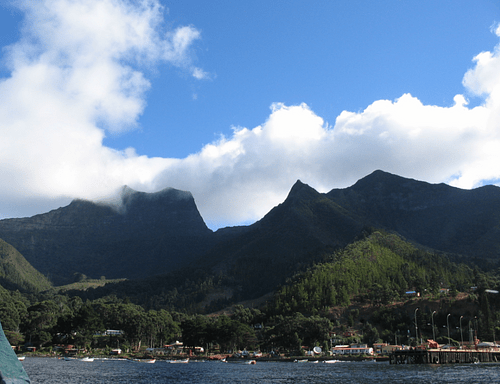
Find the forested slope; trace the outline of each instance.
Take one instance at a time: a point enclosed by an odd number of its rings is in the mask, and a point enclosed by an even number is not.
[[[374,232],[367,238],[356,242],[331,255],[327,261],[317,264],[306,272],[290,279],[276,294],[268,309],[274,313],[316,313],[323,309],[334,306],[348,306],[353,298],[373,304],[385,304],[403,299],[408,290],[420,292],[436,293],[442,288],[464,291],[476,284],[477,273],[467,265],[452,263],[446,256],[419,250],[396,235]]]
[[[50,288],[51,284],[48,279],[39,272],[13,247],[1,239],[0,240],[0,285],[10,290],[17,290],[28,292],[39,292]]]

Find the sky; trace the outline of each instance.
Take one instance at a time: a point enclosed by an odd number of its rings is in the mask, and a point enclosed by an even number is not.
[[[69,204],[74,197],[95,200],[110,199],[124,184],[139,191],[154,192],[169,187],[192,192],[202,217],[210,228],[253,223],[283,201],[297,179],[322,192],[349,186],[378,168],[408,178],[469,189],[488,184],[500,185],[500,5],[497,1],[477,0],[284,1],[126,0],[0,0],[0,218],[33,216]]]

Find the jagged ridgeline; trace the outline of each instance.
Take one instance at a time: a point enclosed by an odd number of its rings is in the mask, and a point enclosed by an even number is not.
[[[314,313],[329,307],[349,305],[351,299],[372,304],[384,304],[401,299],[408,290],[437,292],[441,287],[450,287],[454,289],[465,290],[475,282],[474,272],[468,265],[452,263],[446,256],[419,250],[396,235],[374,232],[368,238],[356,242],[333,254],[327,262],[317,264],[304,273],[295,276],[279,289],[268,306],[268,311],[276,313]]]
[[[47,278],[39,272],[12,246],[1,239],[0,240],[0,285],[10,290],[18,290],[26,292],[37,292],[49,289],[52,285]]]
[[[154,193],[137,192],[125,187],[116,199],[105,204],[74,199],[68,206],[28,218],[0,219],[0,238],[16,248],[30,264],[57,285],[73,283],[86,276],[92,279],[146,279],[191,268],[187,275],[190,280],[201,274],[218,274],[232,289],[232,300],[244,300],[270,293],[287,278],[321,260],[323,255],[344,247],[356,239],[365,227],[379,228],[402,236],[413,243],[438,252],[448,253],[486,269],[497,268],[500,261],[500,187],[485,186],[472,190],[463,190],[442,184],[432,184],[404,178],[381,171],[375,171],[350,187],[322,193],[297,180],[284,202],[275,207],[259,221],[249,226],[226,228],[213,232],[204,223],[191,193],[168,188]]]

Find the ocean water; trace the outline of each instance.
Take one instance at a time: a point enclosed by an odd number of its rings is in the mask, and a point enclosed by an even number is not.
[[[332,383],[446,383],[489,383],[500,383],[500,364],[442,365],[390,365],[386,362],[340,362],[331,364],[317,363],[259,362],[253,366],[240,363],[204,362],[190,362],[186,364],[172,364],[162,361],[150,364],[128,361],[96,360],[94,362],[66,361],[53,358],[28,358],[22,363],[33,383],[184,383],[215,383],[219,384],[274,383],[292,384],[301,383],[315,384]]]

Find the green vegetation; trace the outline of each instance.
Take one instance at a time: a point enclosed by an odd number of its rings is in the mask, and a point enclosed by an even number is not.
[[[40,273],[13,247],[1,239],[0,240],[0,284],[5,288],[12,290],[18,289],[22,291],[31,292],[39,292],[50,288],[51,284],[46,277]]]
[[[323,257],[322,261],[287,280],[260,309],[233,305],[228,314],[206,314],[229,303],[225,276],[213,277],[207,271],[193,270],[188,281],[183,275],[156,278],[140,281],[109,282],[104,278],[90,281],[83,277],[79,283],[62,289],[33,290],[29,293],[0,288],[0,320],[12,344],[30,343],[35,346],[50,348],[56,344],[71,344],[89,351],[99,348],[105,351],[118,346],[126,351],[137,351],[145,347],[158,347],[180,340],[188,347],[202,347],[207,351],[221,353],[245,349],[301,355],[304,346],[328,348],[333,343],[365,342],[370,344],[379,341],[415,344],[415,319],[420,339],[432,338],[434,332],[438,341],[451,343],[464,337],[468,341],[470,332],[477,332],[480,339],[493,340],[500,334],[500,299],[486,290],[499,288],[499,270],[485,272],[476,267],[454,263],[445,255],[428,252],[417,248],[395,235],[375,231],[344,248]],[[107,329],[121,330],[119,335],[104,335]],[[444,324],[452,323],[449,340]],[[420,297],[408,295],[407,291],[419,291]],[[435,323],[434,331],[430,324]]]
[[[421,251],[394,235],[384,235],[379,232],[375,232],[367,238],[352,244],[331,256],[328,261],[314,266],[305,273],[294,277],[276,293],[273,303],[267,308],[273,313],[292,313],[297,312],[314,314],[329,307],[349,305],[352,299],[377,305],[390,303],[399,300],[409,291],[436,293],[443,287],[459,287],[463,290],[473,285],[475,277],[472,269],[464,265],[456,265],[443,256]]]
[[[107,284],[111,284],[121,282],[127,279],[107,279],[103,276],[99,279],[89,279],[82,275],[78,282],[73,283],[58,287],[53,288],[54,293],[63,293],[69,291],[84,291],[91,288],[96,288],[105,286]]]

